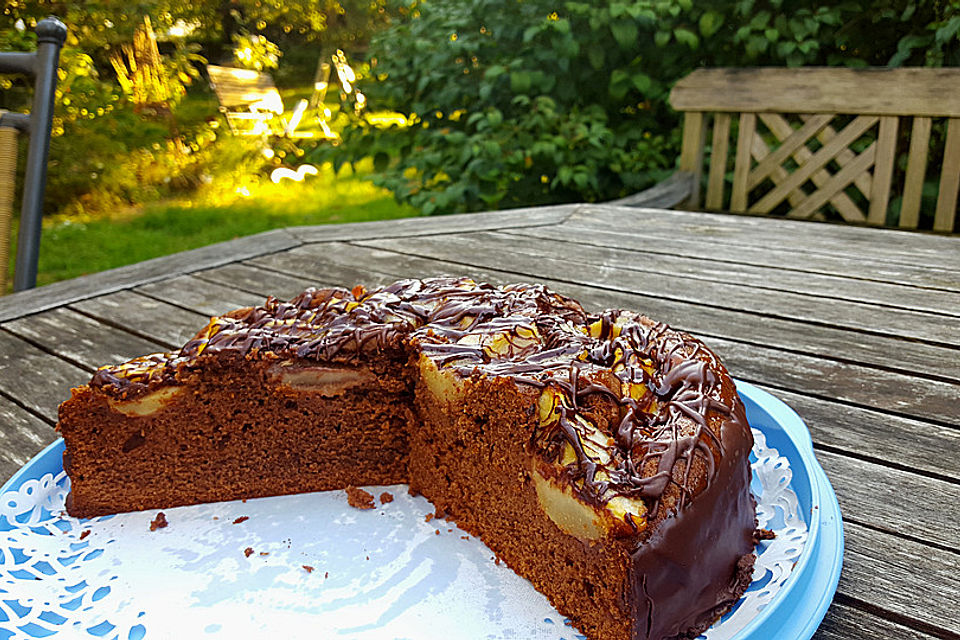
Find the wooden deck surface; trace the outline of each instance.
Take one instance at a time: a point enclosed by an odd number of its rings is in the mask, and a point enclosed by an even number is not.
[[[267,294],[287,298],[312,285],[383,284],[400,278],[460,273],[493,282],[538,281],[593,308],[620,307],[637,310],[700,336],[719,353],[735,376],[766,389],[793,407],[809,425],[818,458],[834,486],[843,512],[846,541],[844,565],[837,596],[816,638],[960,638],[960,238],[762,218],[592,205],[571,205],[519,211],[279,230],[0,298],[0,478],[6,479],[55,437],[57,406],[100,365],[179,346],[212,316],[235,307],[261,303]]]

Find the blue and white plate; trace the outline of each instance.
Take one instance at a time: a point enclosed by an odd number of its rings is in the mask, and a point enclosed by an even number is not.
[[[409,496],[405,486],[365,488],[377,497],[374,510],[350,508],[343,491],[335,491],[164,509],[168,527],[150,531],[156,510],[83,520],[67,517],[63,507],[70,483],[62,469],[63,441],[56,441],[23,467],[0,491],[0,638],[79,637],[120,639],[275,637],[279,629],[285,638],[413,639],[419,640],[500,638],[566,640],[582,638],[531,585],[498,562],[482,543],[446,521],[431,519],[434,508],[423,498]],[[834,596],[842,562],[843,538],[839,509],[831,486],[815,458],[807,429],[795,412],[771,395],[743,382],[737,383],[756,437],[753,490],[758,496],[760,525],[777,531],[777,538],[761,544],[753,584],[738,606],[707,632],[708,640],[805,640],[812,636]]]

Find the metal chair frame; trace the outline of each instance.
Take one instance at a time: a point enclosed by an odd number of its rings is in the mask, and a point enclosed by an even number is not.
[[[35,52],[0,52],[0,73],[23,74],[34,77],[34,92],[32,108],[29,114],[7,113],[0,114],[0,128],[12,128],[30,135],[30,141],[26,162],[14,278],[14,291],[35,288],[42,226],[42,208],[47,176],[47,166],[58,75],[59,56],[67,34],[66,26],[56,17],[51,16],[40,21],[36,27],[38,44]],[[6,272],[7,264],[0,266]]]

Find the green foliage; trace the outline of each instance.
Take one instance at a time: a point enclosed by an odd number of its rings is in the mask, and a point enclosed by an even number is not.
[[[408,116],[409,127],[379,128],[359,119],[344,133],[344,145],[323,155],[339,163],[374,154],[381,171],[374,180],[428,214],[576,200],[608,200],[637,190],[668,174],[679,150],[678,119],[666,103],[671,86],[698,66],[788,65],[960,65],[960,0],[927,3],[914,0],[841,0],[827,3],[800,0],[623,0],[607,3],[498,0],[418,0],[399,11],[402,18],[370,42],[370,77],[358,83],[374,109],[392,109]]]
[[[262,35],[249,33],[244,31],[233,36],[233,58],[234,66],[259,71],[263,71],[267,69],[276,69],[279,65],[279,61],[282,53],[279,47]]]

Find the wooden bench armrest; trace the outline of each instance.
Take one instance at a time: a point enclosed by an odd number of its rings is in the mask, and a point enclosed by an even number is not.
[[[623,206],[657,208],[670,209],[682,204],[692,195],[694,174],[686,171],[677,171],[665,180],[645,190],[617,200],[607,202],[606,204]]]

